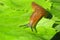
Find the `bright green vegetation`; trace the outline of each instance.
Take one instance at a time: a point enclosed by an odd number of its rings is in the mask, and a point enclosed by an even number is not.
[[[50,8],[52,3],[50,1],[40,0],[42,1],[36,0],[0,0],[0,40],[50,40],[56,32],[55,29],[52,28],[53,23],[54,25],[55,19],[59,19],[54,17],[51,19],[51,20],[43,18],[41,19],[37,25],[37,31],[39,32],[36,33],[31,31],[31,29],[29,28],[23,29],[25,28],[20,28],[19,25],[28,23],[29,21],[29,19],[32,13],[31,2],[34,1],[40,5],[45,8],[45,9],[50,11],[51,9]],[[57,15],[57,17],[58,17],[58,16]]]

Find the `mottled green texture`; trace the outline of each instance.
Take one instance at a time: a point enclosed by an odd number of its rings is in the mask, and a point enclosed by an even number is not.
[[[26,28],[26,29],[18,27],[22,24],[25,24],[29,22],[30,17],[32,13],[31,2],[34,1],[38,4],[40,5],[47,10],[50,10],[51,4],[51,2],[50,1],[40,0],[0,0],[0,40],[50,40],[52,36],[57,32],[54,31],[56,30],[52,28],[52,26],[55,21],[56,20],[52,20],[56,18],[54,16],[51,20],[43,18],[42,18],[37,25],[37,30],[38,32],[37,33],[33,32],[32,32],[30,28]]]

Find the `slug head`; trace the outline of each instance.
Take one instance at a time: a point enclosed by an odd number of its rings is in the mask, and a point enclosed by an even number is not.
[[[36,27],[31,27],[33,26],[29,24],[25,24],[23,25],[18,26],[21,27],[26,28],[30,27],[33,33],[34,30],[37,34],[37,32]]]

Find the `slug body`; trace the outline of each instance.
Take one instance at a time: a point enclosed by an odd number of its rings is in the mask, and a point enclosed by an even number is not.
[[[46,10],[34,2],[32,2],[32,6],[33,12],[31,16],[28,24],[24,25],[21,26],[24,26],[31,27],[31,28],[33,32],[33,28],[37,33],[36,26],[39,20],[41,20],[42,17],[46,15]]]
[[[46,13],[45,9],[33,2],[32,3],[32,8],[34,11],[30,18],[30,20],[29,24],[32,25],[33,28],[37,23]]]
[[[34,12],[32,14],[30,18],[30,20],[29,24],[31,27],[31,28],[33,32],[33,27],[37,32],[36,27],[36,25],[38,22],[46,13],[45,9],[40,6],[34,2],[32,2],[32,8]]]

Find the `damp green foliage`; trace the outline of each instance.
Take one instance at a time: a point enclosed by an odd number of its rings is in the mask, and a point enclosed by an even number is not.
[[[53,4],[51,4],[51,8],[50,12],[56,17],[52,19],[55,20],[55,24],[59,24],[54,28],[57,29],[59,32],[60,30],[59,31],[60,27],[60,0],[51,0],[49,1]]]
[[[52,7],[50,11],[51,13],[60,19],[60,15],[59,17],[60,13],[60,0],[50,0],[52,4]]]
[[[60,8],[60,3],[53,3],[52,2],[53,6],[51,10],[51,14],[52,12],[53,14],[54,15],[60,19],[60,15],[59,17],[60,13],[60,9],[59,6]]]
[[[54,28],[52,28],[52,26],[55,22],[55,17],[53,17],[50,21],[49,19],[45,19],[44,17],[41,19],[37,25],[37,31],[39,32],[35,33],[37,32],[32,32],[30,28],[26,28],[26,29],[18,27],[22,24],[27,24],[29,21],[31,15],[33,11],[32,10],[32,6],[31,5],[32,1],[33,1],[40,5],[44,8],[49,11],[50,10],[52,9],[50,8],[52,3],[51,1],[47,0],[0,0],[0,40],[49,40],[53,37],[56,32]],[[53,11],[54,13],[55,11],[56,10]],[[57,9],[58,9],[58,8],[57,7]],[[55,13],[55,14],[56,14],[57,13]],[[59,17],[60,17],[60,16],[59,15]]]

